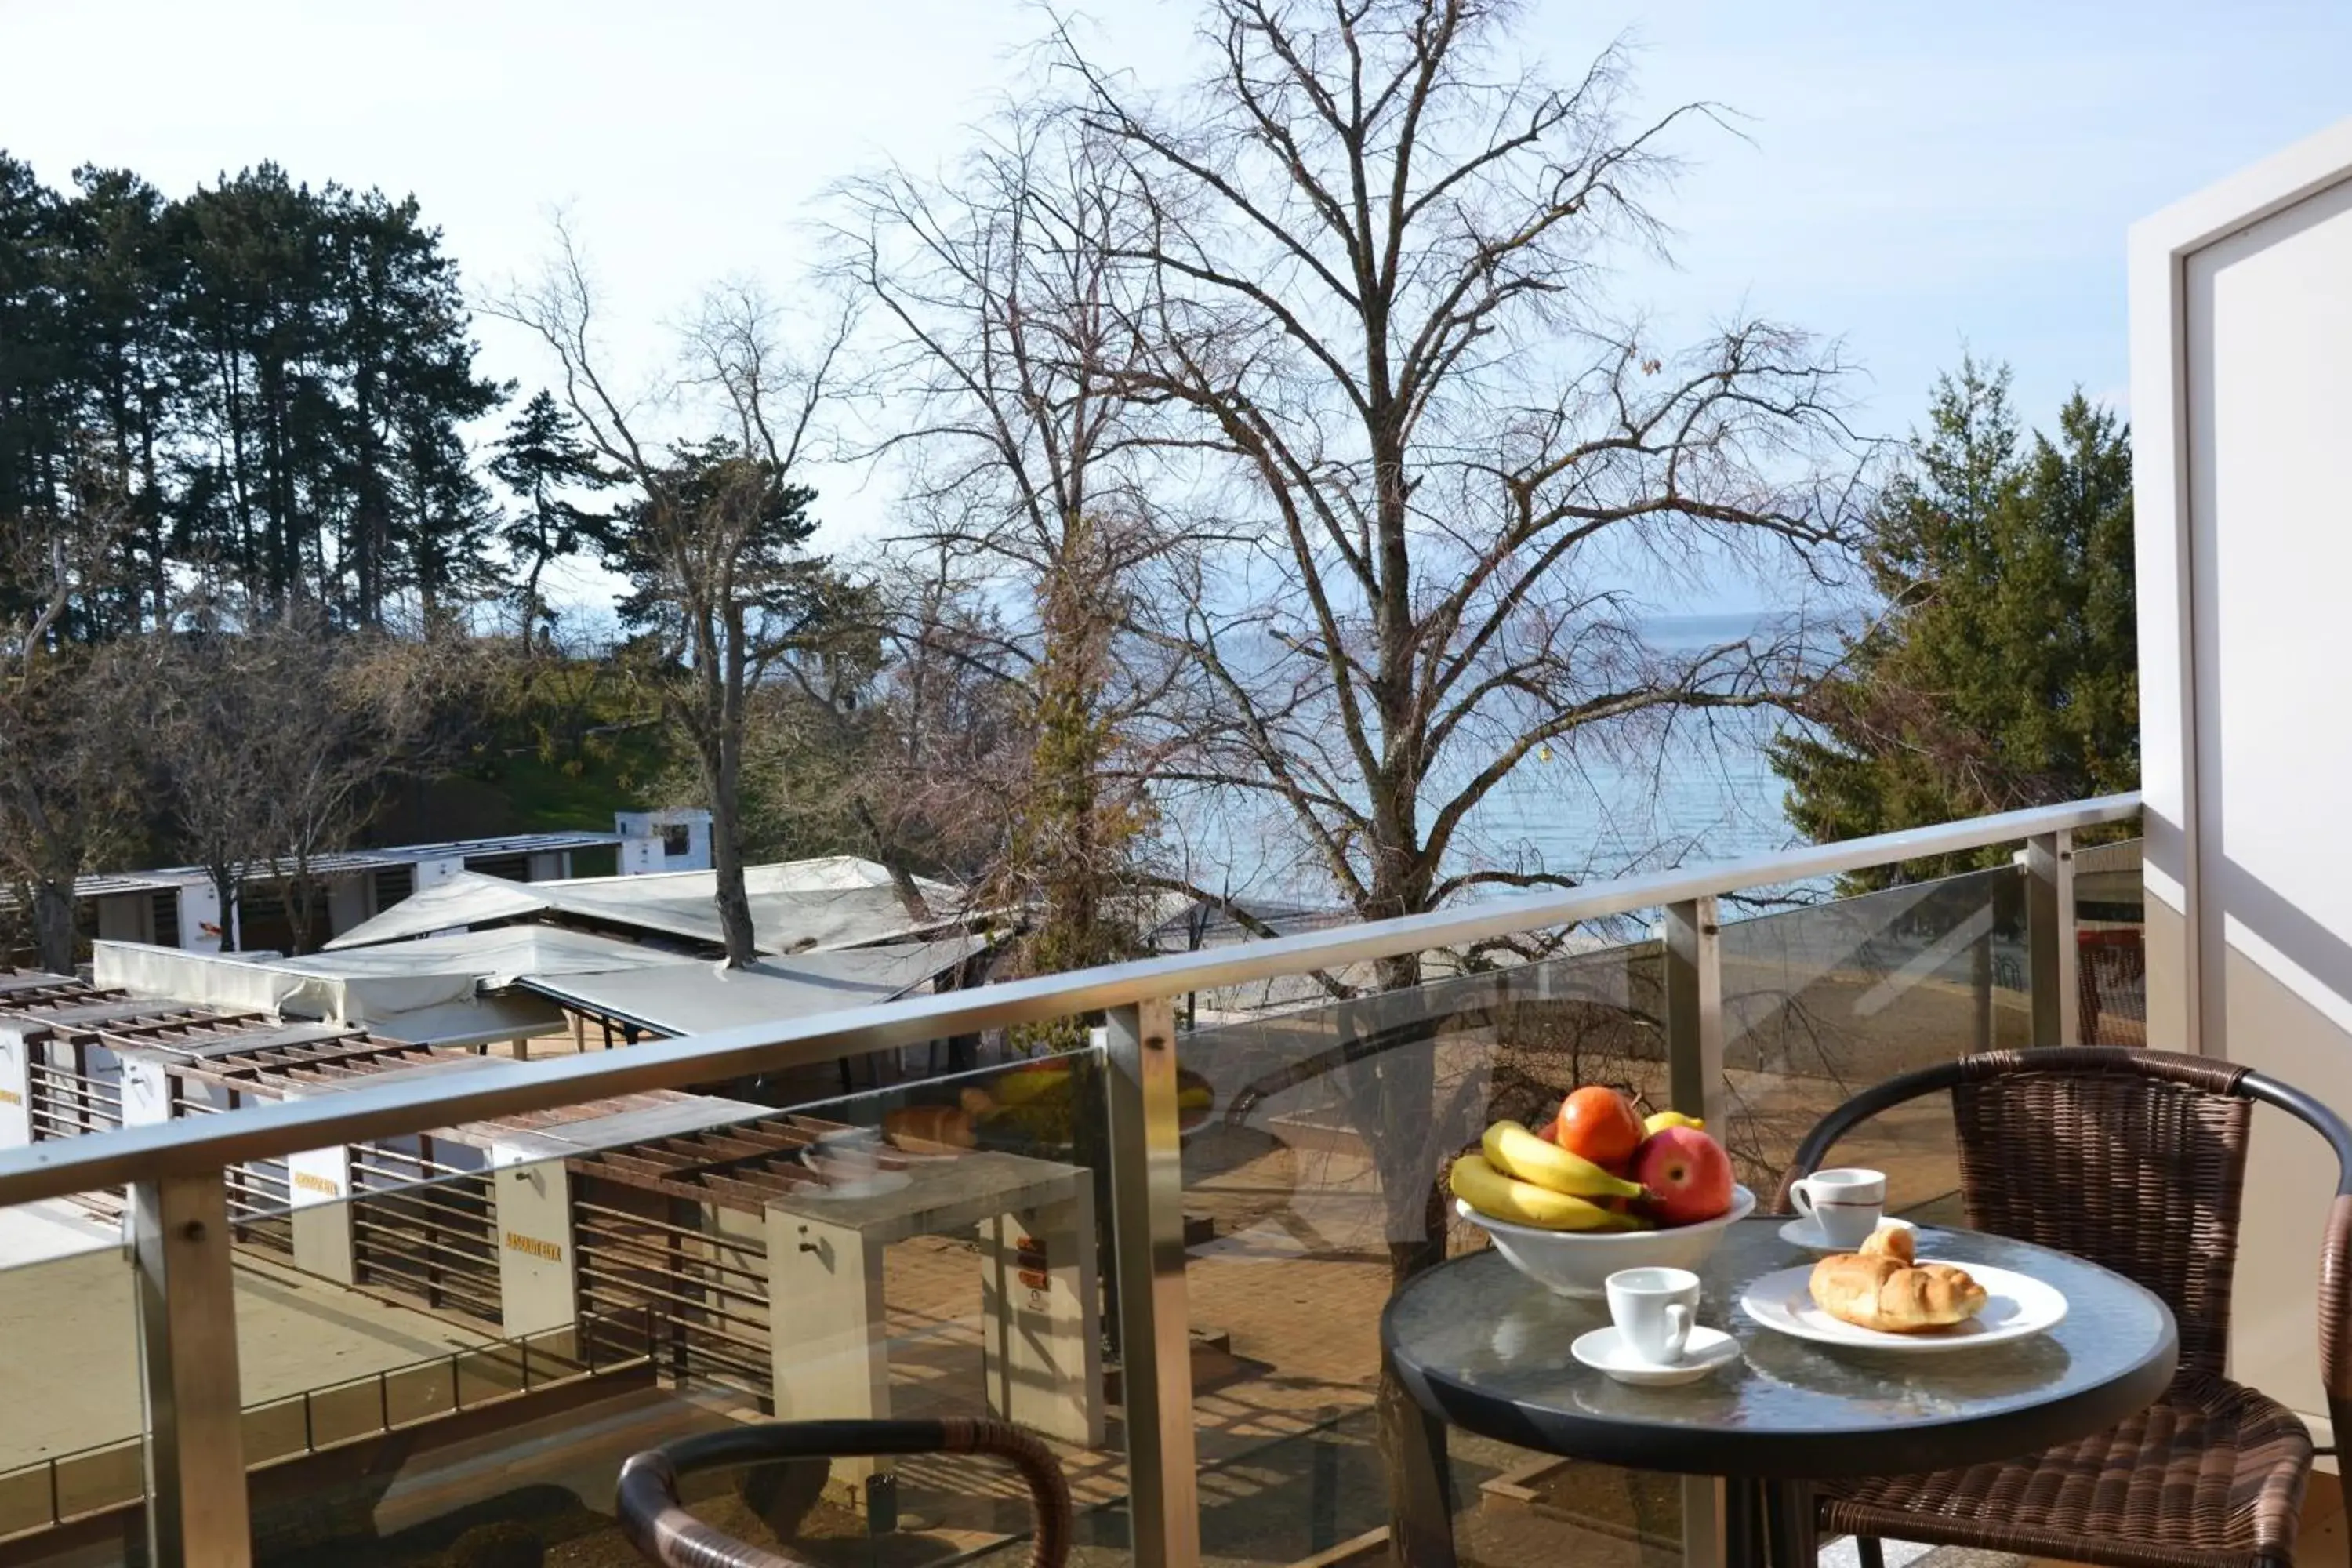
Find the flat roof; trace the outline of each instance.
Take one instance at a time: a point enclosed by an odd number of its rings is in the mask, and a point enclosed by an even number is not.
[[[526,974],[516,984],[579,1013],[676,1037],[893,1000],[958,964],[987,945],[982,937],[956,937],[926,942],[879,945],[761,958],[747,967],[732,970],[707,962],[596,973]]]
[[[458,858],[471,859],[565,851],[618,845],[624,837],[616,833],[575,830],[557,831],[335,851],[311,857],[309,869],[313,876],[350,875],[416,864],[421,861]],[[162,892],[210,884],[210,873],[201,867],[184,866],[86,874],[76,879],[75,894],[79,899]],[[264,862],[251,868],[243,880],[247,883],[271,880],[278,875]],[[0,907],[13,906],[14,894],[0,889]]]
[[[717,947],[724,941],[714,904],[715,872],[704,870],[518,882],[468,871],[439,880],[324,943],[329,952],[533,916],[649,932]],[[828,857],[744,868],[746,892],[760,952],[780,953],[913,941],[969,924],[978,913],[966,907],[964,890],[942,883],[917,879],[926,913],[911,913],[885,867],[851,857]]]

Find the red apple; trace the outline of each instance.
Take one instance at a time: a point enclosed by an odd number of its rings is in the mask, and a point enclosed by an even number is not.
[[[1634,1157],[1631,1177],[1649,1191],[1648,1210],[1664,1226],[1683,1226],[1717,1218],[1730,1209],[1734,1192],[1733,1170],[1728,1155],[1716,1140],[1699,1129],[1670,1125],[1645,1139]]]

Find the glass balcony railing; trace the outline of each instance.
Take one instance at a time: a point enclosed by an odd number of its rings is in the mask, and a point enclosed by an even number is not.
[[[41,1025],[0,1001],[0,1086],[25,1102],[0,1170],[0,1540],[17,1562],[152,1561],[467,1565],[634,1562],[612,1516],[620,1459],[670,1438],[775,1416],[997,1415],[1042,1434],[1071,1479],[1082,1563],[1335,1563],[1380,1552],[1391,1487],[1381,1461],[1379,1316],[1401,1278],[1484,1239],[1453,1217],[1439,1173],[1494,1119],[1539,1121],[1570,1087],[1597,1082],[1711,1118],[1747,1183],[1768,1199],[1804,1131],[1853,1091],[1895,1073],[1987,1047],[2144,1039],[2134,847],[2103,844],[2078,880],[2070,834],[2132,818],[2137,799],[2121,797],[1860,842],[898,1003],[773,1026],[523,1063],[428,1060],[329,1038],[215,1045],[157,1068],[108,1047],[105,1023]],[[696,1512],[731,1534],[824,1563],[1014,1560],[1028,1524],[1019,1483],[979,1461],[925,1457],[758,1468],[688,1487]],[[1508,1565],[1587,1550],[1680,1563],[1682,1482],[1556,1460],[1457,1434],[1451,1457],[1462,1555]],[[1883,1119],[1866,1149],[1901,1208],[1936,1214],[1958,1186],[1949,1130],[1930,1112]],[[1965,847],[2015,844],[2017,863],[1851,899],[1738,903],[1734,897]],[[1377,963],[1418,982],[1378,990]]]

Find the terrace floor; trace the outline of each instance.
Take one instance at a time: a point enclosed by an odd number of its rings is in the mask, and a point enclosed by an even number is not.
[[[108,1246],[0,1270],[0,1381],[8,1394],[0,1403],[0,1470],[137,1436],[143,1428],[131,1269],[118,1247]],[[240,1248],[236,1269],[236,1318],[244,1402],[247,1406],[442,1356],[493,1339],[447,1319],[337,1285]]]

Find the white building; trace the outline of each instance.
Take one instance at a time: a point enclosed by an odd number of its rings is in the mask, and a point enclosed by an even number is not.
[[[525,884],[574,877],[576,858],[588,851],[613,850],[614,870],[624,876],[709,868],[710,816],[707,810],[674,809],[661,812],[616,814],[614,832],[554,832],[335,852],[314,858],[310,873],[325,887],[324,928],[301,945],[311,948],[360,925],[416,893],[468,872]],[[78,924],[93,940],[140,942],[204,952],[220,952],[228,935],[238,951],[284,951],[296,945],[277,876],[265,864],[249,869],[234,909],[225,917],[217,889],[203,868],[184,867],[88,875],[77,880]]]

